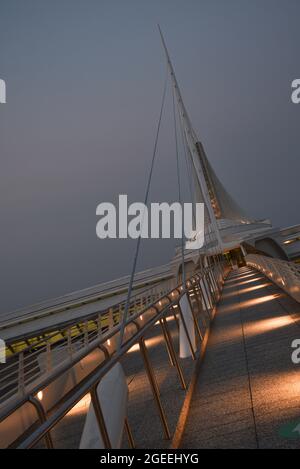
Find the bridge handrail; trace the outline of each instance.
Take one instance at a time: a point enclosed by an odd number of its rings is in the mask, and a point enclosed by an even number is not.
[[[16,394],[19,389],[23,395],[26,391],[26,383],[24,370],[34,364],[37,372],[34,376],[29,376],[28,383],[29,385],[38,379],[43,374],[47,375],[47,372],[42,373],[36,365],[36,358],[44,351],[47,355],[47,363],[52,363],[51,355],[52,351],[63,351],[68,350],[69,354],[65,358],[66,361],[70,355],[73,359],[75,356],[74,350],[77,355],[82,347],[83,350],[89,343],[94,341],[94,335],[100,336],[104,342],[109,339],[112,334],[118,332],[120,321],[115,324],[111,323],[107,330],[103,335],[101,323],[91,334],[87,329],[74,337],[71,336],[71,329],[77,324],[77,320],[65,329],[66,335],[64,343],[60,344],[58,348],[52,347],[49,338],[43,341],[47,343],[43,347],[39,348],[26,356],[24,352],[20,352],[17,357],[17,361],[1,369],[0,374],[0,382],[4,381],[7,377],[6,372],[14,367],[17,370],[8,374],[15,377],[12,381],[6,382],[4,386],[0,386],[0,392],[7,388],[12,388],[5,394],[0,395],[0,406],[6,402],[6,400]],[[157,293],[153,288],[146,293],[154,292],[149,297],[150,301],[145,304],[142,309],[134,314],[129,316],[128,322],[137,317],[142,315],[156,303],[160,301],[169,294],[171,294],[174,289],[161,288]],[[203,275],[209,274],[211,269],[208,268],[203,271]],[[99,318],[100,313],[93,317],[93,319]],[[76,350],[76,343],[82,346]],[[73,361],[69,366],[75,365]],[[124,300],[119,305],[122,307]],[[106,310],[104,315],[110,312]],[[85,354],[78,359],[81,360]],[[162,287],[167,287],[164,283]],[[39,383],[40,388],[43,383]],[[111,309],[110,314],[114,313]],[[122,312],[122,308],[118,311]]]
[[[8,314],[5,320],[0,321],[0,331],[9,329],[9,328],[37,320],[46,318],[55,314],[58,314],[98,302],[104,300],[109,297],[126,293],[128,284],[122,283],[116,291],[116,287],[111,287],[100,291],[79,296],[75,298],[68,298],[69,294],[57,299],[57,302],[60,298],[60,302],[51,305],[47,305],[47,300],[45,306],[40,305],[36,305],[37,309],[33,309],[29,315],[23,308],[20,312],[17,318],[14,316],[10,319]],[[157,276],[154,280],[150,278],[140,279],[138,283],[134,286],[134,290],[141,290],[144,286],[155,287],[159,282],[164,281],[172,280],[172,275],[165,273],[165,276],[162,272],[161,277]],[[11,313],[11,314],[17,314],[18,310]]]
[[[118,334],[120,327],[120,323],[115,325],[105,333],[95,339],[94,335],[92,341],[84,342],[86,330],[81,337],[84,345],[81,350],[76,351],[63,362],[62,361],[57,369],[45,374],[43,379],[37,383],[34,379],[32,386],[26,390],[23,388],[22,392],[18,394],[16,399],[7,403],[0,413],[0,422],[2,421],[31,398],[37,395],[38,392],[44,389],[59,376],[64,373],[73,366],[94,350],[99,348],[108,354],[109,360],[114,362],[120,358],[133,345],[138,341],[141,331],[143,334],[158,320],[169,311],[172,306],[178,303],[180,298],[191,289],[194,283],[207,278],[216,268],[214,265],[202,271],[201,275],[197,274],[187,281],[185,290],[181,284],[175,288],[165,292],[151,304],[146,305],[143,310],[130,315],[126,323],[126,327],[130,324],[134,324],[138,331],[123,344],[119,353],[114,354],[114,360],[108,351],[107,342]],[[137,327],[137,325],[141,320],[143,315],[152,310],[156,314],[152,317],[141,326]],[[103,369],[107,371],[106,359],[103,365]],[[210,294],[213,294],[213,287],[210,287]],[[211,285],[210,280],[207,284]],[[78,403],[79,398],[74,404]]]
[[[45,351],[48,362],[51,363],[51,357],[48,355],[54,350],[64,349],[68,347],[72,354],[73,345],[82,342],[83,346],[92,341],[95,335],[98,336],[103,332],[103,328],[110,330],[115,326],[115,313],[121,315],[125,305],[125,300],[101,311],[78,318],[61,328],[57,328],[54,334],[42,339],[38,342],[17,353],[10,358],[8,363],[4,368],[0,369],[0,405],[15,393],[20,384],[20,375],[23,375],[23,387],[25,390],[26,384],[24,369],[36,364],[36,357]],[[157,298],[162,296],[171,289],[171,283],[169,279],[158,286],[152,287],[137,294],[133,297],[130,305],[130,309],[134,308],[135,311],[142,311],[149,307]],[[85,330],[72,337],[72,329],[77,326],[82,325],[83,321]],[[37,373],[33,376],[29,376],[28,384],[37,379],[41,373],[38,373],[38,367],[35,367]],[[88,322],[94,322],[96,329],[89,331]],[[55,343],[51,342],[53,338],[60,335],[62,336]],[[109,323],[103,326],[103,319]],[[9,387],[7,394],[2,392]],[[6,380],[12,376],[14,378],[10,381]],[[141,301],[138,309],[137,300]],[[31,369],[27,375],[33,370]],[[57,342],[60,345],[56,346]],[[5,381],[4,385],[1,384]]]
[[[286,261],[261,255],[254,254],[250,254],[246,256],[247,265],[248,265],[260,271],[282,289],[285,291],[297,301],[300,302],[300,266],[290,261]]]
[[[116,309],[126,305],[124,300],[112,304],[111,306],[100,309],[97,313],[93,312],[80,316],[75,319],[66,321],[61,323],[57,326],[48,327],[43,330],[45,331],[53,331],[53,334],[42,338],[38,341],[24,348],[22,351],[26,353],[34,349],[44,342],[51,339],[60,333],[60,331],[65,331],[68,327],[73,327],[77,324],[81,324],[85,321],[92,321],[98,317],[99,313],[103,315],[108,314],[111,309],[115,312]],[[142,290],[134,294],[132,297],[130,308],[134,303],[134,302],[148,294],[153,294],[159,285],[171,285],[174,279],[166,279],[158,285],[154,285],[144,290]],[[7,345],[21,340],[20,336],[15,338],[7,341]],[[34,333],[34,337],[41,335],[43,331],[39,330]],[[25,336],[28,340],[32,339],[32,335],[28,334]],[[16,351],[16,353],[9,357],[9,361],[16,354],[20,353]],[[74,307],[69,307],[67,311],[71,311]],[[78,307],[75,304],[74,308]]]

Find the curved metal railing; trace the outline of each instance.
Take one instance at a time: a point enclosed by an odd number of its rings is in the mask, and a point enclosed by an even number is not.
[[[297,301],[300,302],[300,266],[292,262],[286,261],[261,255],[251,254],[246,256],[247,265],[260,271]]]
[[[112,308],[93,317],[89,317],[81,326],[81,331],[72,336],[72,329],[77,323],[64,330],[63,339],[54,346],[49,337],[41,347],[28,349],[26,353],[21,352],[0,372],[0,387],[2,391],[0,411],[0,429],[4,434],[6,426],[16,425],[14,442],[9,440],[9,445],[24,447],[31,447],[44,437],[48,447],[52,446],[50,431],[77,402],[95,387],[101,379],[128,351],[136,343],[140,344],[141,353],[146,354],[143,338],[158,320],[162,325],[167,346],[175,361],[178,372],[182,380],[182,375],[168,336],[166,317],[171,314],[182,323],[189,341],[192,356],[196,358],[180,306],[180,298],[187,293],[193,311],[197,310],[199,314],[206,314],[206,320],[210,320],[210,312],[218,300],[220,295],[224,265],[212,265],[189,279],[185,285],[172,286],[167,282],[155,290],[151,289],[143,302],[135,298],[132,303],[129,316],[126,323],[124,339],[121,348],[117,350],[118,339],[123,308]],[[25,429],[19,422],[18,413],[26,412],[28,422]],[[195,328],[201,341],[203,337],[196,316],[194,315]],[[160,412],[166,436],[169,437],[165,420],[160,407]],[[72,372],[73,382],[66,385],[66,381]],[[62,380],[64,384],[64,395],[60,395]],[[93,365],[89,364],[93,357]],[[43,399],[38,398],[43,393]]]
[[[125,300],[111,306],[97,313],[89,314],[68,323],[59,328],[42,338],[36,338],[32,339],[31,344],[26,347],[22,347],[20,351],[10,356],[6,365],[0,366],[0,411],[3,403],[13,396],[26,393],[28,387],[39,378],[46,374],[53,369],[54,363],[53,354],[55,354],[55,362],[61,362],[87,346],[96,339],[112,330],[119,322],[125,309]],[[142,311],[171,289],[172,285],[172,281],[166,281],[155,287],[152,287],[133,296],[130,305],[129,316]],[[37,361],[38,357],[44,353],[46,366],[42,368]]]

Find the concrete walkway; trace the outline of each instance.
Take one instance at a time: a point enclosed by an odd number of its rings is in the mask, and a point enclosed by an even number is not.
[[[292,351],[291,344],[294,339],[300,339],[300,305],[286,295],[261,274],[245,267],[230,274],[225,283],[222,299],[218,309],[193,397],[185,431],[181,444],[181,448],[300,448],[300,427],[294,431],[300,423],[300,365],[293,365],[291,358]]]

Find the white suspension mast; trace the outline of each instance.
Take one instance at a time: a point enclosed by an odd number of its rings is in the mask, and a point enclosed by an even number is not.
[[[198,154],[197,146],[196,145],[198,140],[191,124],[189,117],[185,108],[175,74],[170,58],[162,32],[160,27],[158,24],[159,31],[166,56],[168,66],[170,73],[175,95],[179,109],[179,112],[186,140],[193,162],[196,173],[203,195],[204,201],[209,213],[210,220],[215,232],[219,248],[222,252],[223,248],[222,238],[220,234],[214,210],[211,201],[205,178]]]

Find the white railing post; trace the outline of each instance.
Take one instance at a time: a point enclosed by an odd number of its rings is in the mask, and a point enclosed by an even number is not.
[[[187,293],[180,298],[179,304],[183,318],[186,328],[185,329],[181,316],[179,322],[179,333],[180,355],[181,358],[185,358],[190,357],[192,353],[187,335],[188,333],[194,352],[196,349],[196,337],[195,332],[194,319],[192,313],[190,304],[187,297]]]

